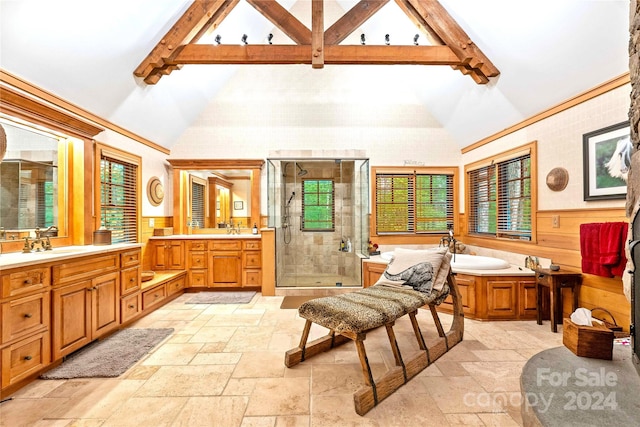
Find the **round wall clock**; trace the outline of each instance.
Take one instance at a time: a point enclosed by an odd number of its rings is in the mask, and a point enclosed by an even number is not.
[[[151,177],[148,183],[147,190],[147,194],[149,202],[154,206],[158,206],[163,201],[164,195],[164,189],[162,183],[158,177]]]
[[[6,153],[7,143],[7,139],[6,134],[4,129],[0,124],[0,161],[2,161]]]

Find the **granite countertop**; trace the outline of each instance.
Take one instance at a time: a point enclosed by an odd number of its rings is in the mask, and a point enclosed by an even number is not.
[[[458,269],[454,267],[452,270],[455,273],[465,274],[479,276],[535,276],[535,271],[522,267],[511,264],[510,268],[492,270],[472,269]],[[388,261],[383,258],[379,255],[375,255],[363,261],[381,264],[388,264]]]
[[[18,252],[6,253],[0,254],[0,269],[29,266],[56,261],[60,261],[89,255],[93,255],[129,249],[141,248],[143,244],[137,243],[119,243],[110,245],[95,245],[73,246],[54,247],[52,250],[26,253]]]

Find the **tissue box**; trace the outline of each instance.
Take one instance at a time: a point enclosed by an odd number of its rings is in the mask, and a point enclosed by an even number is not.
[[[589,326],[577,325],[568,318],[563,318],[563,344],[577,356],[584,357],[611,360],[612,358],[614,332],[609,329],[605,326],[594,322],[593,326]]]

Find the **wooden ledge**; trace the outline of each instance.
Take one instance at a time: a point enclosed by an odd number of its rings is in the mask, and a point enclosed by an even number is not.
[[[164,270],[162,271],[156,271],[153,279],[141,283],[141,290],[146,290],[165,283],[173,279],[181,277],[186,275],[186,270]]]

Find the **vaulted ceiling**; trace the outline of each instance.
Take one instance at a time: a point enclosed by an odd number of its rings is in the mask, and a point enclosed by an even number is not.
[[[628,71],[628,32],[629,0],[541,0],[533,2],[506,0],[402,0],[391,1],[317,0],[206,0],[196,22],[186,18],[193,5],[187,0],[113,0],[106,2],[79,0],[0,0],[0,68],[169,149],[209,104],[232,93],[235,98],[250,100],[257,90],[272,96],[280,89],[287,102],[309,105],[320,92],[324,98],[367,97],[378,94],[390,103],[410,104],[418,100],[459,145],[463,147]],[[233,91],[224,90],[236,74],[243,82],[234,81]],[[262,81],[262,72],[279,80]],[[247,46],[241,46],[241,35],[246,34]],[[418,46],[414,46],[414,35],[419,34]],[[302,73],[299,67],[314,68]],[[273,46],[266,40],[271,33]],[[220,46],[214,40],[220,34]]]

